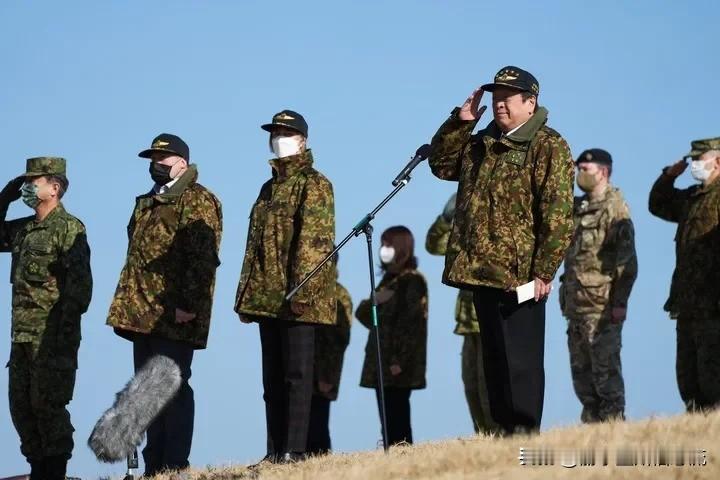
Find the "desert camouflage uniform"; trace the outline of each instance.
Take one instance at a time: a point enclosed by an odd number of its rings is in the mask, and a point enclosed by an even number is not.
[[[417,270],[407,270],[399,274],[386,273],[376,289],[386,289],[394,292],[391,298],[377,308],[383,367],[383,377],[385,387],[413,389],[422,389],[426,387],[426,366],[428,303],[428,293],[426,279]],[[360,386],[370,388],[377,388],[377,368],[375,335],[370,331],[366,346]],[[355,314],[359,321],[369,329],[373,328],[372,319],[371,301],[366,299],[359,304]],[[390,373],[390,365],[399,365],[402,372],[395,376]]]
[[[337,400],[345,351],[349,344],[353,311],[352,298],[347,290],[337,281],[336,286],[337,310],[337,325],[317,325],[315,332],[315,362],[314,366],[315,386],[314,395],[320,395],[332,401]],[[333,389],[327,393],[319,392],[318,385],[319,381],[332,385]]]
[[[286,294],[304,279],[311,270],[334,248],[334,197],[331,183],[313,167],[313,155],[309,150],[300,154],[271,160],[273,178],[264,184],[252,210],[245,257],[236,297],[235,310],[246,321],[255,321],[258,317],[271,318],[316,324],[336,324],[336,309],[334,267],[331,261],[298,292],[292,301],[297,308],[291,311],[290,302],[285,300]]]
[[[583,422],[605,421],[614,418],[624,418],[625,397],[620,355],[622,324],[611,323],[612,308],[626,308],[633,284],[637,275],[637,262],[634,239],[634,230],[628,207],[620,191],[609,185],[604,194],[593,200],[587,195],[575,199],[575,236],[566,257],[559,297],[562,313],[568,320],[568,343],[574,389],[583,406],[581,417]]]
[[[573,198],[574,166],[568,145],[558,133],[545,125],[548,112],[541,106],[528,122],[510,136],[503,136],[494,121],[475,135],[471,135],[477,122],[459,120],[456,110],[433,137],[429,162],[433,173],[441,179],[459,182],[456,214],[448,244],[443,282],[458,289],[481,286],[510,290],[537,277],[547,281],[553,279],[571,239]]]
[[[92,277],[90,267],[90,253],[84,225],[64,209],[61,203],[40,222],[33,216],[5,222],[8,204],[0,205],[0,252],[12,252],[11,282],[12,286],[12,343],[9,364],[9,400],[12,419],[20,437],[22,454],[31,462],[39,462],[52,457],[69,460],[73,449],[73,428],[67,406],[73,396],[77,365],[77,357],[81,336],[80,318],[90,304],[92,289]]]
[[[206,347],[210,324],[216,269],[220,263],[218,255],[222,231],[222,214],[220,201],[208,190],[197,182],[198,173],[195,165],[190,165],[188,169],[168,191],[162,194],[149,193],[136,198],[136,205],[127,229],[129,241],[127,257],[109,312],[107,322],[121,336],[130,339],[136,334],[146,334],[190,344],[198,350]],[[175,308],[197,315],[194,319],[184,324],[175,323]]]
[[[465,394],[476,433],[494,431],[496,426],[490,414],[489,404],[484,370],[480,328],[473,302],[473,295],[471,291],[459,290],[456,305],[455,315],[456,323],[454,333],[463,336],[463,341],[461,357],[461,368]],[[448,222],[441,214],[429,229],[426,239],[426,250],[433,255],[445,255],[449,236],[452,229],[452,222]]]
[[[664,307],[673,319],[677,319],[677,379],[681,396],[688,410],[716,407],[720,399],[720,249],[720,181],[716,180],[707,186],[697,185],[682,190],[674,187],[674,179],[663,173],[656,181],[651,191],[649,203],[650,211],[655,216],[678,224],[675,240],[676,248],[676,267],[673,275],[669,298]]]

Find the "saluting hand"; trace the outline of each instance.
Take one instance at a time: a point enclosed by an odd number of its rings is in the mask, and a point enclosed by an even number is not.
[[[195,319],[197,315],[193,313],[186,312],[176,307],[175,312],[175,322],[178,324],[185,324]]]
[[[483,114],[487,108],[486,106],[479,107],[484,91],[481,86],[473,91],[471,95],[469,96],[461,107],[458,118],[465,121],[474,121],[479,119]]]
[[[677,178],[684,173],[688,166],[688,162],[683,159],[673,164],[666,168],[665,174],[673,178]]]
[[[11,180],[0,192],[0,198],[1,198],[9,202],[13,202],[21,197],[21,188],[26,179],[25,175],[21,175]]]

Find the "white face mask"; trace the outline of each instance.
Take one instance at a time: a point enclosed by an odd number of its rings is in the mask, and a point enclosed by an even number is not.
[[[379,253],[380,259],[382,263],[386,265],[391,264],[395,257],[395,251],[394,247],[390,247],[382,246]]]
[[[701,182],[705,182],[709,178],[713,171],[713,169],[708,169],[707,167],[710,163],[715,161],[715,159],[709,159],[705,160],[693,160],[690,166],[691,170],[691,174],[697,181]]]
[[[296,155],[300,153],[300,140],[299,136],[274,136],[271,140],[272,149],[276,156],[280,158]]]

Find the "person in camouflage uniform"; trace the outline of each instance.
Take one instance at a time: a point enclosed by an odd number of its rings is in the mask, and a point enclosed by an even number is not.
[[[317,455],[329,453],[332,448],[329,430],[330,402],[337,400],[338,395],[345,351],[349,344],[353,309],[352,299],[346,288],[336,281],[337,317],[337,325],[317,325],[315,332],[314,377],[314,388],[311,407],[310,422],[308,437],[307,453]],[[337,256],[335,260],[337,265]]]
[[[270,132],[270,145],[277,158],[271,160],[272,178],[263,185],[257,200],[252,208],[244,261],[234,307],[242,322],[259,324],[262,349],[264,398],[266,409],[267,437],[267,454],[263,461],[291,463],[305,459],[313,388],[314,334],[316,325],[335,325],[337,309],[334,266],[329,261],[289,302],[284,297],[296,286],[333,250],[335,232],[333,188],[330,182],[314,168],[312,151],[306,148],[308,126],[302,115],[290,110],[285,110],[274,115],[272,123],[263,125],[263,129]]]
[[[428,319],[428,292],[426,280],[417,269],[417,260],[414,254],[414,239],[410,230],[403,226],[388,228],[382,235],[380,253],[381,267],[384,275],[377,287],[377,310],[382,361],[388,438],[386,444],[413,443],[411,423],[410,399],[411,391],[426,388],[427,325]],[[377,372],[377,347],[375,333],[370,330],[366,346],[360,386],[375,389],[379,409],[381,405]],[[369,329],[373,328],[371,300],[367,299],[360,303],[355,313],[360,323]]]
[[[475,311],[473,303],[473,293],[469,290],[459,290],[456,305],[455,315],[456,321],[455,334],[463,336],[463,341],[461,357],[461,369],[466,399],[470,412],[475,432],[488,434],[496,431],[497,427],[490,414],[487,387],[485,378],[480,330],[480,326]],[[426,237],[426,250],[433,255],[446,255],[447,245],[452,228],[452,223],[455,211],[457,194],[453,194],[447,203],[442,213],[431,226]]]
[[[198,170],[195,164],[190,164],[189,148],[183,140],[172,134],[161,134],[154,139],[150,148],[140,153],[140,157],[150,159],[150,176],[155,184],[150,192],[137,197],[135,207],[127,227],[128,237],[127,257],[109,311],[107,322],[118,335],[133,342],[134,367],[137,372],[153,355],[164,355],[176,362],[181,371],[182,383],[177,394],[148,428],[146,446],[143,451],[146,477],[166,469],[184,469],[188,467],[192,440],[194,417],[194,393],[189,383],[194,350],[206,348],[209,329],[216,270],[220,263],[218,255],[222,232],[222,212],[219,198],[198,182]]]
[[[664,307],[677,322],[677,352],[676,369],[679,391],[688,411],[715,408],[720,401],[720,289],[720,224],[720,137],[693,141],[691,152],[682,160],[664,169],[651,190],[649,201],[650,212],[661,219],[678,224],[675,240],[676,250],[676,266],[673,274],[669,297]],[[700,184],[682,190],[674,187],[674,182],[688,167],[687,159],[691,159],[691,173]]]
[[[25,174],[11,181],[0,193],[0,251],[12,253],[11,273],[12,293],[12,341],[9,366],[9,401],[12,420],[21,440],[21,451],[31,465],[30,479],[52,480],[65,478],[66,467],[73,450],[73,428],[67,406],[73,396],[76,375],[78,351],[81,335],[80,318],[89,306],[92,293],[92,278],[90,266],[90,253],[84,225],[64,209],[61,200],[68,188],[65,159],[57,157],[28,158]],[[5,220],[9,204],[22,196],[26,205],[35,210],[35,215],[10,221]]]
[[[541,421],[544,390],[544,342],[545,302],[555,275],[571,239],[574,169],[569,147],[559,133],[546,126],[548,111],[536,104],[540,86],[534,76],[520,68],[509,66],[497,72],[494,82],[476,89],[462,106],[454,110],[432,139],[429,161],[432,172],[441,179],[459,182],[456,212],[448,244],[443,282],[454,287],[473,290],[476,313],[483,323],[481,331],[485,371],[492,417],[506,433],[538,430]],[[479,107],[483,91],[491,91],[494,120],[476,135],[472,132],[485,109]],[[518,304],[515,288],[530,282],[534,285],[534,300]]]
[[[634,229],[628,207],[620,191],[611,185],[612,159],[609,153],[601,149],[591,149],[583,152],[576,161],[578,172],[577,182],[584,195],[575,199],[574,218],[575,232],[571,246],[566,256],[564,274],[560,276],[561,283],[559,299],[562,313],[568,320],[568,344],[574,389],[583,407],[580,420],[587,423],[624,418],[625,399],[621,363],[621,332],[626,316],[628,300],[637,275],[637,261],[634,238]]]

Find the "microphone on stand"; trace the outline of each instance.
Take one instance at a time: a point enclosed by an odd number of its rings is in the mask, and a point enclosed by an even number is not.
[[[421,162],[427,159],[430,153],[430,144],[424,144],[418,148],[414,156],[410,161],[396,177],[392,182],[392,185],[396,187],[401,183],[409,178],[410,174],[417,165]]]

